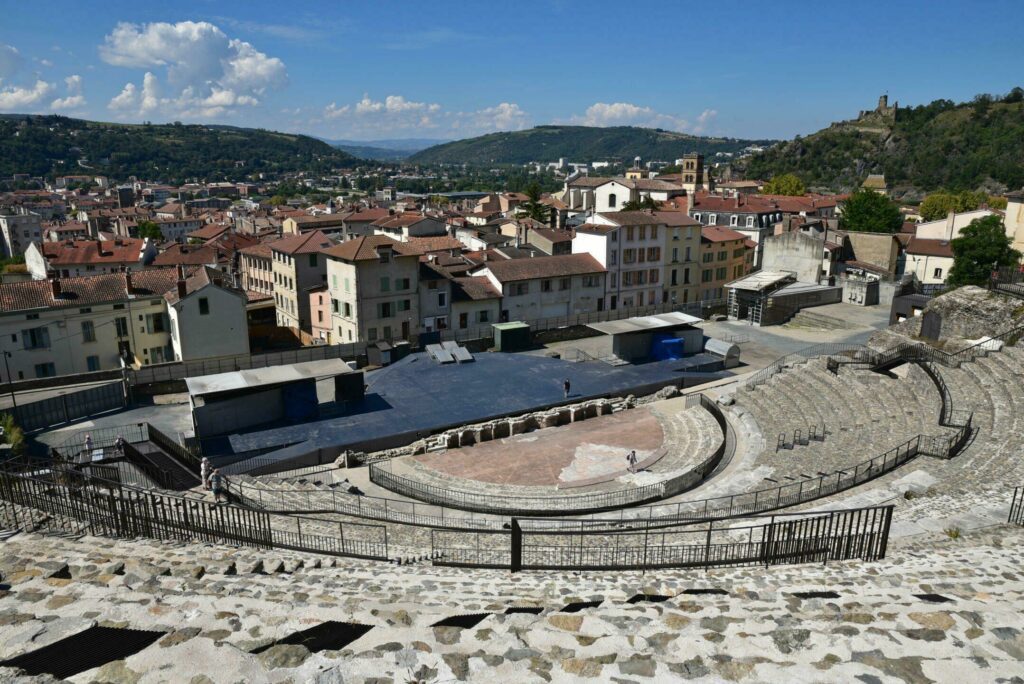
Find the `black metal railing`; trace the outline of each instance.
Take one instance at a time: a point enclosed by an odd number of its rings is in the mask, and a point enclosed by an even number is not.
[[[243,545],[264,548],[282,548],[379,560],[389,559],[386,525],[365,523],[325,521],[307,516],[283,516],[238,505],[218,505],[197,494],[173,494],[127,485],[109,470],[113,466],[89,464],[83,468],[88,472],[59,464],[43,467],[38,461],[20,460],[5,463],[6,470],[0,470],[0,498],[8,504],[0,510],[9,517],[3,524],[19,529],[71,532],[123,538],[140,537]]]
[[[1024,526],[1024,487],[1018,487],[1014,489],[1008,520],[1008,524],[1020,525]]]
[[[892,505],[806,514],[780,514],[763,521],[740,526],[713,521],[661,527],[646,526],[615,530],[592,530],[583,525],[554,531],[546,528],[547,520],[513,519],[509,536],[485,532],[462,534],[446,530],[432,530],[431,551],[437,565],[525,570],[641,570],[684,567],[699,568],[751,565],[770,565],[855,559],[876,560],[885,556],[893,509]]]

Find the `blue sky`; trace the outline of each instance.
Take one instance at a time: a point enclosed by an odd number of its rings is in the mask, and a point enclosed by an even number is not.
[[[963,101],[980,92],[1001,93],[1024,83],[1024,0],[808,2],[618,2],[557,0],[545,2],[234,2],[195,0],[164,3],[0,0],[0,112],[58,112],[97,120],[211,122],[303,132],[330,138],[456,138],[547,123],[654,126],[693,133],[753,138],[804,135],[873,105],[883,91],[902,103],[918,105],[940,97]]]

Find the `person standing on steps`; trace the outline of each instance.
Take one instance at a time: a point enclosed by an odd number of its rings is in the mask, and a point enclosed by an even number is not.
[[[564,398],[568,399],[570,392],[571,385],[570,381],[567,377],[563,382]]]
[[[93,442],[91,434],[87,434],[85,438],[85,462],[92,462],[93,448]]]
[[[210,484],[213,492],[215,503],[218,504],[222,503],[222,497],[224,497],[225,499],[224,503],[226,503],[226,498],[224,494],[222,477],[219,472],[219,469],[214,469],[210,477]]]
[[[207,457],[203,456],[201,463],[201,476],[203,487],[208,490],[210,489],[210,463]]]

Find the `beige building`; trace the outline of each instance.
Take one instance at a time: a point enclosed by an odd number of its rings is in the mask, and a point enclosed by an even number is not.
[[[700,293],[699,268],[701,237],[701,224],[683,212],[654,212],[658,219],[664,226],[663,232],[664,240],[663,252],[664,256],[664,281],[665,301],[675,305],[697,301]]]
[[[419,254],[403,243],[386,236],[366,236],[347,241],[326,250],[327,264],[327,283],[331,298],[332,327],[337,333],[336,343],[360,341],[371,342],[382,340],[408,339],[419,332]]]
[[[1019,251],[1024,252],[1024,190],[1006,194],[1007,204],[1004,221],[1007,233],[1013,240],[1012,246]]]
[[[239,250],[240,257],[239,261],[240,283],[243,289],[250,292],[273,296],[274,292],[273,259],[270,242],[255,245]]]
[[[326,267],[323,252],[333,244],[327,236],[318,230],[308,233],[288,236],[270,243],[277,325],[308,333],[311,329],[308,291],[325,283]]]
[[[590,253],[487,261],[471,274],[485,277],[502,296],[500,321],[525,321],[601,311],[603,303],[606,270]]]
[[[0,350],[8,353],[7,361],[12,377],[3,380],[21,380],[120,368],[122,358],[135,367],[174,360],[170,326],[164,294],[176,287],[178,276],[176,269],[149,269],[136,273],[119,273],[0,284]],[[182,330],[187,336],[192,330]]]
[[[747,238],[741,233],[732,229],[718,226],[704,226],[701,230],[700,289],[700,301],[724,300],[727,295],[725,288],[726,283],[744,276],[750,271],[752,250]]]

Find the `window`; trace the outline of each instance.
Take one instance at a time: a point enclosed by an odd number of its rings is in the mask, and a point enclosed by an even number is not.
[[[741,247],[742,248],[738,248],[733,251],[733,257],[736,258],[740,258],[744,256],[745,250],[745,249]]]
[[[398,302],[398,311],[407,311],[411,310],[411,300],[407,299]]]
[[[733,277],[736,278],[742,277],[743,273],[743,264],[739,264],[734,267],[734,272]]]
[[[332,289],[338,289],[338,281],[337,276],[336,274],[332,274]]]
[[[634,263],[636,259],[635,258],[635,249],[630,248],[623,250],[623,263]]]
[[[323,313],[322,309],[317,311],[318,322],[323,322]]]
[[[386,276],[382,276],[380,279],[380,292],[390,292],[390,278]]]
[[[685,261],[691,261],[691,248],[692,247],[688,246],[685,249]]]
[[[586,288],[587,287],[597,287],[599,284],[599,280],[598,276],[592,275],[586,275],[582,277],[582,286]]]
[[[99,356],[93,355],[87,357],[87,369],[91,372],[100,370],[100,363]]]
[[[940,279],[941,279],[942,275],[942,268],[935,268],[933,272],[933,278]]]
[[[84,342],[88,343],[96,341],[95,328],[92,321],[83,321],[81,325],[83,343]]]
[[[652,284],[658,284],[660,277],[660,271],[657,269],[653,269],[649,271],[648,282]]]
[[[395,284],[395,290],[406,290],[411,289],[411,282],[409,278],[403,278],[401,279],[396,279]]]
[[[625,287],[631,286],[633,283],[633,272],[626,271],[622,273],[622,286]]]
[[[608,204],[610,208],[617,208],[617,197],[615,193],[610,193],[608,199]]]
[[[647,261],[652,262],[660,260],[661,256],[660,251],[660,247],[651,247],[647,249]]]
[[[468,327],[468,313],[460,313],[459,318],[459,326],[462,330]]]
[[[447,299],[448,293],[444,291],[439,291],[437,294],[437,307],[444,310],[447,306]]]
[[[39,319],[39,315],[38,313],[35,313],[31,314],[27,314],[26,316],[26,320],[37,320]]]
[[[198,301],[199,307],[199,311],[200,315],[209,315],[210,311],[209,301],[207,297],[201,297]]]
[[[749,228],[754,227],[754,217],[749,215],[746,219],[746,226]]]
[[[689,268],[685,268],[683,272],[684,274],[683,284],[686,285],[690,284],[690,270]]]
[[[377,303],[377,318],[389,318],[394,316],[395,308],[392,302]]]
[[[698,211],[698,213],[694,213],[693,216],[694,219],[699,222],[701,219],[701,215]]]
[[[738,226],[738,222],[739,218],[737,215],[732,215],[730,218],[730,226]]]
[[[489,310],[480,310],[477,315],[477,323],[485,323],[489,322]]]
[[[48,330],[45,326],[37,328],[24,330],[22,331],[23,349],[38,349],[49,348],[50,344]],[[48,377],[46,376],[37,376],[40,377]]]
[[[643,225],[638,227],[638,240],[646,240],[647,226]]]
[[[672,251],[672,255],[671,259],[672,263],[678,263],[679,259],[679,251],[677,247],[673,247]]]
[[[656,225],[652,225],[651,228],[651,234],[650,236],[652,240],[654,240],[658,238],[658,226]]]
[[[542,280],[541,285],[541,292],[551,292],[552,288],[552,282],[549,278],[545,280]]]
[[[51,362],[47,363],[35,364],[35,372],[37,378],[56,377],[55,365]]]
[[[717,214],[709,214],[708,219],[708,225],[716,225],[717,223]]]
[[[723,251],[718,252],[717,260],[719,261],[723,261],[727,260],[728,254],[726,250],[721,250]]]
[[[371,342],[376,341],[377,337],[377,328],[369,328],[367,331],[367,341]]]
[[[153,333],[161,333],[168,332],[164,314],[160,313],[154,314],[146,314],[145,318],[146,322],[145,332],[152,334]]]
[[[630,241],[634,240],[635,227],[629,225],[626,230],[626,241]]]
[[[702,272],[702,277],[701,282],[711,282],[713,278],[713,273],[712,269],[704,269]]]
[[[559,289],[562,291],[569,290],[571,287],[571,278],[561,278],[559,282]]]
[[[317,267],[318,263],[318,254],[313,253],[308,255],[309,257],[309,267]]]
[[[88,307],[84,308],[80,308],[79,311],[80,314],[87,314],[92,312],[92,308],[91,307]]]
[[[389,263],[391,259],[391,251],[388,249],[381,249],[378,251],[379,263],[384,264]]]
[[[724,280],[727,276],[727,270],[724,266],[716,269],[716,280]]]
[[[702,263],[710,263],[713,261],[714,257],[713,253],[709,252],[705,252],[702,256]]]
[[[342,302],[342,316],[346,318],[352,318],[352,307],[351,303],[347,302]]]
[[[514,295],[520,296],[528,294],[529,290],[529,283],[516,283],[510,286],[510,293]]]
[[[112,308],[115,310],[122,310],[126,307],[125,306],[124,304],[114,304]]]
[[[344,281],[344,291],[346,292],[350,292],[350,280],[347,276],[343,279]]]
[[[617,265],[617,250],[611,250],[609,254],[609,260],[608,264],[611,266]]]

